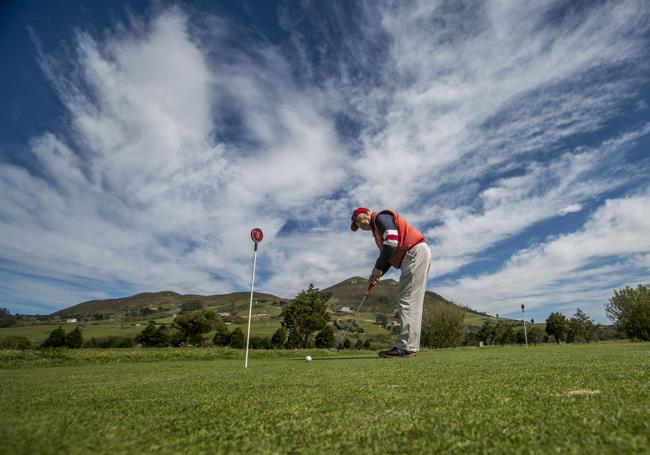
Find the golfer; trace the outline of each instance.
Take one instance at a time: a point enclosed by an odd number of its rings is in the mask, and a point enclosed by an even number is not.
[[[351,230],[356,231],[360,228],[365,231],[371,231],[380,253],[369,279],[371,285],[375,285],[391,266],[401,269],[397,301],[400,323],[400,334],[391,350],[379,352],[379,356],[385,358],[395,358],[414,357],[419,349],[425,291],[431,260],[431,252],[423,234],[412,226],[396,212],[385,210],[378,212],[371,212],[368,208],[359,207],[351,215]]]

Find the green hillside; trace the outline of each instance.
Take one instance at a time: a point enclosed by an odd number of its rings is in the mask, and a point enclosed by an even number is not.
[[[164,291],[153,293],[142,293],[129,297],[113,299],[87,301],[51,314],[63,318],[82,318],[93,317],[97,315],[103,315],[108,317],[141,313],[154,314],[158,313],[157,316],[164,313],[174,314],[180,311],[183,304],[195,301],[201,303],[204,307],[216,310],[227,310],[236,311],[249,304],[250,292],[238,292],[227,294],[206,296],[189,294],[182,295],[172,291]],[[282,304],[288,300],[269,294],[256,292],[254,295],[257,305],[272,301]]]
[[[250,293],[244,292],[206,296],[190,294],[184,295],[171,291],[142,293],[122,298],[86,301],[51,314],[48,321],[35,322],[23,321],[14,326],[0,329],[0,337],[13,335],[26,337],[35,345],[45,340],[50,332],[60,324],[65,323],[66,332],[78,325],[82,328],[85,339],[113,336],[134,336],[142,331],[143,327],[151,320],[164,324],[171,324],[176,314],[180,312],[184,304],[199,303],[202,307],[218,312],[231,328],[239,327],[246,331],[247,327]],[[372,290],[349,335],[351,341],[368,339],[379,344],[389,344],[394,335],[390,330],[398,323],[395,313],[395,301],[399,287],[398,281],[390,279],[382,281]],[[321,297],[331,312],[332,321],[341,333],[348,324],[367,290],[367,280],[360,277],[352,277],[321,290]],[[291,300],[270,294],[256,292],[254,296],[251,336],[270,337],[281,324],[280,315],[283,306]],[[437,306],[456,306],[454,303],[431,291],[427,291],[425,297],[425,315]],[[465,314],[465,323],[469,325],[480,325],[486,316],[461,306]],[[382,315],[385,319],[387,326],[381,326],[376,323]]]

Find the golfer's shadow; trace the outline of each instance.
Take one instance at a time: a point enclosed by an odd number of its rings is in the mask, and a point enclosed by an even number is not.
[[[350,360],[373,359],[382,359],[378,356],[355,356],[353,357],[334,357],[322,358],[316,357],[312,358],[312,362],[321,361],[327,361],[346,360]],[[297,358],[293,359],[288,359],[294,361],[300,361],[305,362],[305,358]]]

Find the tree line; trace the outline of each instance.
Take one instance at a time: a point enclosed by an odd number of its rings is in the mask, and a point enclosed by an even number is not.
[[[650,287],[640,284],[636,289],[628,287],[614,291],[614,295],[605,306],[607,315],[614,323],[614,327],[597,325],[580,307],[570,319],[558,312],[552,312],[545,321],[544,330],[533,322],[524,330],[521,322],[503,319],[485,319],[480,327],[464,325],[464,313],[459,307],[441,306],[424,316],[422,330],[422,345],[426,347],[443,348],[462,346],[474,346],[482,342],[485,345],[525,344],[526,340],[531,344],[550,342],[587,343],[604,339],[629,338],[639,341],[650,341]]]
[[[606,305],[606,315],[615,322],[615,329],[600,327],[579,307],[570,319],[558,312],[551,313],[546,320],[544,329],[532,323],[528,326],[525,335],[520,322],[511,320],[486,318],[480,327],[464,324],[465,311],[456,306],[446,305],[438,307],[426,314],[423,321],[421,346],[425,347],[442,348],[479,344],[490,345],[523,344],[527,339],[530,344],[549,342],[589,342],[626,336],[638,341],[650,341],[650,286],[639,285],[636,289],[628,287],[614,291],[614,295]],[[39,347],[46,348],[66,347],[71,348],[91,347],[126,348],[138,345],[146,347],[199,346],[209,344],[240,349],[245,346],[245,334],[239,326],[230,331],[225,321],[213,311],[205,309],[194,301],[183,305],[171,324],[158,324],[152,321],[135,337],[93,337],[85,341],[79,326],[67,334],[62,326],[54,329]],[[281,325],[271,337],[251,336],[250,347],[256,349],[330,348],[338,344],[333,326],[342,331],[342,324],[332,320],[318,289],[312,285],[302,291],[289,303],[284,306],[280,314]],[[0,339],[0,349],[24,349],[32,347],[27,337],[10,336]],[[370,339],[351,341],[348,337],[342,347],[368,350],[371,346]],[[11,315],[6,309],[0,308],[0,324],[7,325]],[[375,323],[386,326],[387,319],[378,315]],[[362,329],[356,325],[352,332],[363,333]],[[205,334],[215,332],[209,340]]]

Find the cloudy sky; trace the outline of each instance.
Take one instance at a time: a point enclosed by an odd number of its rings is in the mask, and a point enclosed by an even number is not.
[[[450,299],[491,314],[517,316],[523,302],[530,316],[542,321],[552,310],[572,315],[578,307],[605,323],[604,306],[615,289],[650,282],[650,3],[643,1],[421,1],[288,1],[243,1],[213,2],[31,0],[2,2],[0,21],[0,305],[21,313],[47,313],[90,299],[124,296],[144,291],[172,290],[182,293],[216,294],[249,289],[252,260],[251,228],[259,226],[266,234],[258,254],[256,289],[290,298],[311,282],[322,289],[353,275],[368,276],[378,252],[369,233],[349,232],[349,217],[355,206],[395,209],[426,234],[433,256],[428,288]]]

